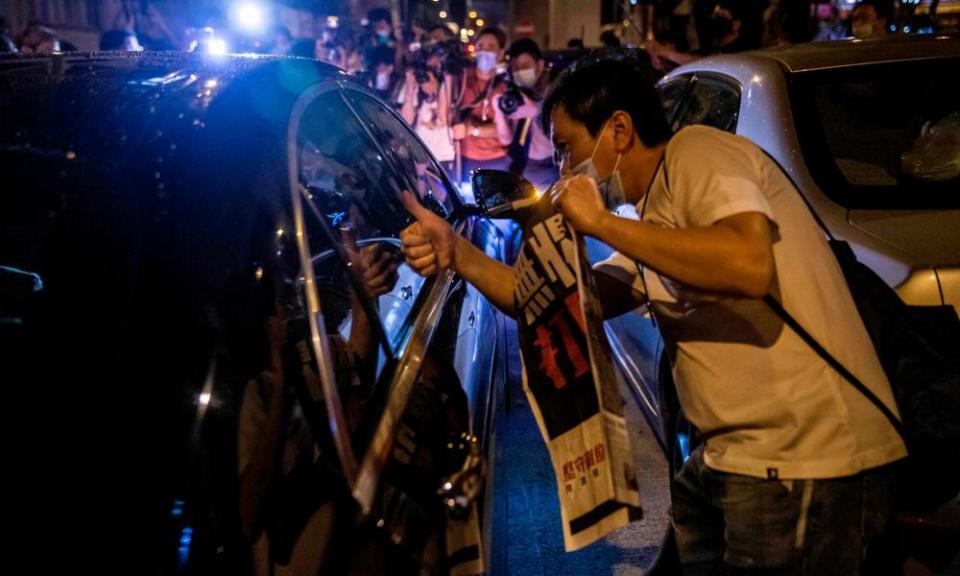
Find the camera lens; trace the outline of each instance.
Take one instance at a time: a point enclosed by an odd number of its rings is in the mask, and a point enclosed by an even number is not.
[[[507,115],[511,115],[519,108],[523,101],[522,93],[516,87],[512,87],[501,95],[499,102],[499,106],[502,112]]]

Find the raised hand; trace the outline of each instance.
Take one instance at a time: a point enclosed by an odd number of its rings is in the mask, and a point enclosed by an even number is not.
[[[603,218],[607,213],[595,181],[582,173],[565,177],[554,186],[551,191],[551,202],[563,215],[576,231],[589,235],[594,235]]]
[[[456,269],[456,253],[459,237],[448,222],[421,205],[411,192],[405,190],[402,196],[403,205],[411,215],[416,218],[416,222],[407,227],[400,235],[403,246],[403,252],[407,263],[414,271],[423,276],[429,276],[440,270],[451,268]]]

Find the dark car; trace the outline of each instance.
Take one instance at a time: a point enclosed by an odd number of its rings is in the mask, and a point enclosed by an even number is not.
[[[467,215],[457,191],[420,141],[391,109],[338,69],[308,60],[146,53],[0,58],[0,345],[8,412],[3,428],[12,535],[5,544],[35,569],[62,563],[74,569],[142,574],[189,573],[407,573],[480,572],[492,499],[483,492],[496,407],[505,372],[503,319],[480,294],[449,273],[424,280],[407,268],[399,254],[399,232],[412,221],[399,200],[407,189],[490,255],[502,257],[502,238],[490,223]]]

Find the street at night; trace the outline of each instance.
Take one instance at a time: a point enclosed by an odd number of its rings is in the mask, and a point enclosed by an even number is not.
[[[960,0],[0,0],[0,357],[7,410],[3,427],[7,498],[4,544],[12,570],[164,575],[617,576],[638,575],[931,576],[960,574]]]

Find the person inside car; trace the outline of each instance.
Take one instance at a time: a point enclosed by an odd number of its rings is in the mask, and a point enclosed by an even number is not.
[[[831,251],[795,187],[761,149],[745,139],[704,125],[687,127],[671,135],[647,63],[628,53],[613,52],[582,60],[562,74],[543,102],[541,119],[557,150],[562,179],[551,191],[553,203],[575,230],[609,245],[618,252],[596,267],[600,298],[607,317],[643,304],[655,314],[671,362],[682,409],[705,439],[686,462],[672,484],[672,519],[681,562],[686,574],[867,574],[884,550],[883,533],[892,513],[893,464],[907,454],[902,440],[881,412],[841,377],[763,303],[762,298],[770,293],[896,414],[892,391]],[[405,257],[412,268],[426,276],[446,267],[458,272],[505,312],[514,315],[517,280],[512,270],[459,239],[450,227],[405,193],[404,204],[417,220],[402,235]],[[605,209],[617,199],[636,205],[639,219],[618,216]]]

